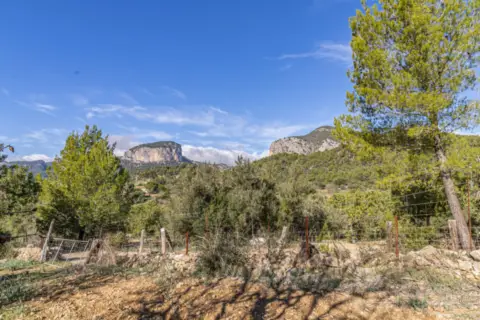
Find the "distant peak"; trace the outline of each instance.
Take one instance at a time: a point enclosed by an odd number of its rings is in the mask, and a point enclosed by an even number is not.
[[[326,126],[321,126],[315,129],[314,131],[324,132],[331,131],[335,128],[333,126],[325,125]]]

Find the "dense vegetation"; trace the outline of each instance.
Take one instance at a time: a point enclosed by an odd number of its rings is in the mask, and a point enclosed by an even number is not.
[[[310,216],[310,231],[320,238],[373,239],[384,235],[386,221],[391,221],[394,215],[399,215],[403,232],[421,239],[423,245],[435,239],[445,226],[450,214],[440,180],[419,169],[404,171],[404,155],[398,150],[387,162],[377,159],[365,160],[343,147],[310,155],[280,154],[251,163],[241,158],[233,168],[226,170],[213,165],[184,163],[176,166],[160,166],[130,173],[123,169],[100,130],[87,127],[82,134],[73,133],[67,140],[64,150],[49,170],[46,178],[34,177],[26,168],[15,166],[2,166],[0,173],[0,207],[2,211],[1,231],[16,234],[46,230],[50,221],[55,218],[55,233],[69,237],[94,237],[111,233],[138,235],[142,229],[152,234],[158,233],[161,227],[166,227],[173,239],[188,232],[193,237],[213,233],[225,233],[249,237],[263,232],[280,230],[284,226],[290,226],[294,232],[302,232],[305,216]],[[477,195],[480,177],[475,174],[468,175],[459,167],[454,177],[462,204],[466,204],[466,180],[473,179],[471,208],[474,228],[480,224],[480,199]],[[480,139],[468,136],[455,136],[452,148],[459,157],[463,154],[461,150],[468,150],[468,154],[479,154]],[[426,160],[433,157],[425,153]]]
[[[52,219],[56,221],[56,233],[71,237],[92,237],[112,233],[138,233],[143,229],[154,234],[163,225],[172,233],[199,235],[214,233],[237,235],[252,235],[286,226],[301,230],[305,216],[310,217],[311,229],[321,237],[332,237],[370,239],[384,232],[386,222],[395,215],[399,216],[406,244],[425,244],[437,238],[451,216],[457,221],[459,238],[463,248],[467,249],[469,237],[463,208],[467,207],[468,187],[472,197],[471,207],[473,230],[480,225],[480,160],[480,144],[478,138],[456,135],[458,131],[472,129],[479,123],[480,103],[463,96],[467,90],[474,91],[477,85],[476,69],[480,51],[479,1],[452,0],[448,2],[419,0],[415,1],[379,0],[379,4],[369,8],[365,1],[350,22],[352,33],[353,68],[348,74],[354,89],[346,95],[350,113],[335,120],[335,137],[343,143],[341,148],[307,156],[280,154],[252,163],[239,158],[236,166],[227,170],[211,165],[188,163],[175,166],[129,168],[114,156],[114,148],[97,128],[86,127],[82,134],[72,133],[67,139],[64,149],[48,171],[46,178],[36,180],[24,170],[17,167],[3,167],[0,173],[0,206],[4,220],[11,221],[0,225],[4,232],[17,233],[37,227],[42,233]],[[328,133],[318,132],[303,137],[311,141]],[[0,152],[13,147],[0,144]]]

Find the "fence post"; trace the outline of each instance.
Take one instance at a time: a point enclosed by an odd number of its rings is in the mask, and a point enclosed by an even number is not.
[[[305,218],[305,224],[306,234],[305,232],[306,238],[306,258],[308,261],[309,257],[309,241],[308,224],[309,220],[307,215]]]
[[[287,233],[288,228],[285,225],[282,229],[281,235],[279,240],[279,244],[281,245],[286,241]]]
[[[161,251],[162,255],[165,255],[166,251],[166,242],[165,229],[163,228],[161,228]]]
[[[208,238],[209,232],[208,219],[208,215],[209,214],[205,213],[205,238]]]
[[[63,245],[64,240],[63,238],[58,249],[53,259],[53,261],[57,261],[56,260]]]
[[[468,198],[468,215],[469,233],[469,249],[470,251],[474,250],[473,244],[472,241],[472,232],[471,221],[470,202],[470,188],[471,180],[469,180],[468,184],[467,182]]]
[[[457,225],[456,220],[448,220],[449,233],[450,233],[451,240],[452,246],[452,250],[458,250],[459,246],[458,247],[458,242]]]
[[[392,221],[387,221],[386,226],[386,235],[387,239],[386,244],[387,244],[386,249],[387,252],[391,252],[392,250],[393,239],[392,230]]]
[[[89,263],[94,253],[97,253],[99,248],[100,248],[101,242],[101,241],[97,239],[93,239],[91,247],[87,255],[83,264],[84,267]]]
[[[395,215],[395,247],[395,253],[398,260],[399,257],[399,238],[398,221],[398,216]]]
[[[139,248],[139,254],[141,254],[143,250],[144,243],[145,231],[143,228],[141,231],[140,243]]]
[[[186,250],[185,254],[188,255],[189,243],[189,233],[187,230],[186,235]]]
[[[42,262],[46,261],[47,257],[48,248],[48,244],[53,230],[54,220],[52,220],[49,227],[41,253],[40,260]]]

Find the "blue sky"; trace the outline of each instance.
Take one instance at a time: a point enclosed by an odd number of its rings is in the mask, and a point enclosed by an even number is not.
[[[345,112],[345,92],[351,87],[346,75],[350,62],[348,17],[353,16],[360,0],[230,0],[110,1],[11,0],[2,2],[0,13],[0,106],[2,117],[0,140],[15,145],[16,152],[10,159],[47,159],[58,155],[69,132],[82,130],[85,124],[96,124],[117,143],[117,154],[139,143],[163,140],[173,140],[183,145],[185,155],[196,160],[230,162],[240,153],[255,159],[264,154],[272,141],[287,136],[307,133],[318,126],[332,123],[335,116]]]

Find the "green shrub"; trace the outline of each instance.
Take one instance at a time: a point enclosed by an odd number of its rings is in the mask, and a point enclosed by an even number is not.
[[[4,280],[0,279],[0,305],[6,305],[15,302],[22,301],[26,300],[32,296],[35,292],[32,286],[31,286],[25,281],[18,281],[15,279],[8,279],[8,278]]]
[[[113,247],[118,248],[127,243],[128,241],[126,234],[123,232],[118,232],[111,234],[108,236],[109,244]]]
[[[425,299],[421,299],[417,297],[410,297],[408,300],[407,304],[412,308],[415,309],[426,309],[428,306],[427,300]]]
[[[6,243],[0,244],[0,259],[8,259],[15,258],[16,254],[12,244],[8,242]]]
[[[244,275],[246,268],[247,259],[244,250],[245,246],[241,241],[237,241],[227,234],[221,233],[217,233],[210,238],[204,239],[200,249],[199,255],[196,262],[196,271],[197,275],[203,275],[208,277],[231,276],[235,276]]]

